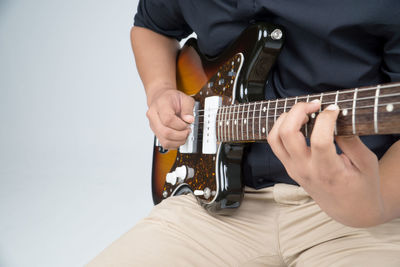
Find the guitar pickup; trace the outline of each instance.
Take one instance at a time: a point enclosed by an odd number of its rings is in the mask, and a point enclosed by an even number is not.
[[[199,106],[199,102],[195,102],[194,108],[193,109],[194,121],[190,126],[191,131],[186,141],[186,143],[179,148],[180,153],[197,153],[198,135],[199,113],[198,115]]]
[[[216,124],[217,112],[222,103],[222,97],[218,96],[213,96],[205,98],[204,111],[204,124],[203,133],[202,154],[215,154],[217,150]]]

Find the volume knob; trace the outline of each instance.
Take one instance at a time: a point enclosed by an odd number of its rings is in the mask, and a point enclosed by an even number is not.
[[[185,165],[181,165],[183,166],[178,167],[175,169],[175,173],[177,177],[178,178],[183,181],[183,180],[187,178],[187,167]]]

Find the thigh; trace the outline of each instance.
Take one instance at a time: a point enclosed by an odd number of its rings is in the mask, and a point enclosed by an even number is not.
[[[248,262],[256,261],[261,258],[269,259],[272,264],[277,257],[276,242],[272,239],[277,235],[267,234],[273,230],[274,210],[273,205],[268,209],[268,200],[256,194],[246,196],[242,206],[233,216],[211,216],[199,205],[192,195],[172,197],[155,206],[149,216],[143,219],[134,227],[96,257],[88,266],[219,266],[235,266],[244,265]]]
[[[280,215],[278,220],[280,248],[285,262],[288,266],[347,266],[400,266],[400,218],[378,226],[369,228],[356,228],[348,227],[335,221],[324,212],[320,208],[309,196],[305,191],[298,188],[283,185],[276,188],[275,197],[280,205]]]
[[[394,267],[400,266],[400,219],[396,219],[388,223],[375,227],[363,229],[359,229],[347,227],[341,229],[341,235],[333,239],[321,243],[304,252],[298,257],[296,266],[344,266],[342,267],[353,266],[373,267],[377,266]]]

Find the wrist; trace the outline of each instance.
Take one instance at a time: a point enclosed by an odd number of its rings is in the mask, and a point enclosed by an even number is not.
[[[171,91],[175,91],[177,90],[174,85],[166,83],[161,83],[163,84],[153,84],[145,87],[146,91],[147,101],[147,105],[150,106],[153,101],[159,97],[161,95],[171,90]]]

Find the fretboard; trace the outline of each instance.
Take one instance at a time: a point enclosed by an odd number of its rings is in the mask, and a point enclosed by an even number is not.
[[[306,137],[310,136],[317,116],[324,108],[331,104],[339,105],[340,111],[335,128],[334,135],[355,135],[390,134],[400,133],[400,83],[392,83],[370,87],[366,87],[302,96],[271,100],[222,106],[218,111],[216,124],[217,134],[217,140],[221,142],[234,142],[265,141],[274,124],[281,114],[289,111],[297,102],[309,102],[317,98],[322,104],[319,111],[309,115],[309,122],[304,125],[302,131]]]

